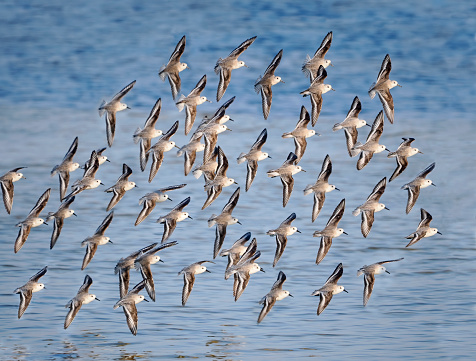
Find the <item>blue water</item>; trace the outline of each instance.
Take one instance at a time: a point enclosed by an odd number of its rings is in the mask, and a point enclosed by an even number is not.
[[[476,175],[473,152],[476,57],[475,6],[469,2],[355,1],[317,2],[271,1],[148,3],[117,0],[74,3],[50,1],[48,5],[22,1],[5,1],[0,4],[0,125],[1,173],[22,165],[27,179],[16,183],[12,215],[0,209],[0,360],[135,359],[207,358],[233,360],[267,360],[317,357],[329,359],[469,359],[475,354],[475,264],[476,248],[474,179]],[[255,43],[240,57],[250,68],[235,70],[224,100],[237,96],[228,113],[236,121],[227,125],[234,131],[219,135],[219,142],[231,162],[228,174],[243,188],[234,214],[243,225],[229,225],[224,248],[250,230],[262,253],[259,263],[267,272],[253,275],[248,287],[236,304],[232,296],[232,281],[222,279],[226,261],[220,258],[208,266],[212,273],[199,274],[186,308],[181,306],[182,278],[176,273],[190,263],[211,258],[215,231],[205,223],[212,213],[219,213],[236,187],[228,187],[208,209],[199,210],[206,198],[202,180],[183,176],[183,160],[170,151],[152,184],[147,183],[148,172],[139,172],[139,147],[132,142],[133,131],[143,124],[158,96],[164,102],[157,127],[166,131],[176,119],[181,127],[173,139],[180,146],[189,140],[183,133],[184,113],[177,112],[168,86],[156,75],[183,34],[188,38],[183,60],[192,68],[181,73],[183,93],[188,93],[204,73],[209,79],[203,95],[214,100],[218,78],[213,71],[214,63],[247,38],[257,35]],[[18,229],[13,226],[25,218],[41,193],[50,186],[53,191],[43,215],[59,207],[58,180],[48,174],[59,163],[76,135],[80,138],[76,160],[84,163],[92,150],[106,145],[104,120],[97,115],[97,106],[135,78],[138,82],[124,100],[133,109],[118,113],[115,144],[105,153],[112,162],[102,166],[96,175],[108,187],[115,183],[125,162],[135,171],[130,178],[140,187],[127,193],[115,209],[115,217],[107,233],[115,243],[101,246],[84,272],[79,269],[85,251],[79,244],[101,224],[110,195],[101,188],[80,193],[72,207],[79,216],[67,219],[56,247],[48,250],[52,225],[35,228],[18,254],[12,252]],[[356,158],[348,158],[343,132],[332,132],[332,125],[343,120],[355,95],[363,101],[361,117],[372,123],[382,104],[366,94],[387,52],[392,57],[392,77],[404,87],[392,89],[395,105],[395,124],[386,122],[381,142],[394,151],[404,137],[415,137],[414,145],[424,152],[410,159],[408,169],[388,186],[381,200],[391,210],[377,213],[374,225],[366,240],[360,234],[360,217],[353,217],[351,211],[363,202],[379,179],[392,173],[396,162],[378,153],[360,173],[355,168]],[[161,238],[163,227],[154,221],[187,196],[193,199],[186,209],[194,219],[180,222],[171,238],[180,244],[160,253],[165,263],[152,265],[158,301],[138,304],[139,332],[135,338],[128,330],[123,312],[111,308],[118,299],[118,285],[113,270],[118,259]],[[308,172],[295,175],[294,191],[286,208],[281,207],[281,181],[265,177],[267,170],[279,167],[295,145],[280,135],[294,128],[302,104],[310,110],[309,100],[298,95],[309,85],[300,68],[307,54],[313,54],[328,31],[333,31],[333,43],[327,57],[333,61],[326,80],[337,91],[324,94],[324,104],[316,129],[322,136],[308,139],[308,148],[300,164]],[[311,224],[312,197],[301,194],[306,184],[314,183],[326,153],[333,161],[332,183],[342,190],[329,193],[319,218]],[[344,197],[347,207],[340,225],[350,235],[338,237],[320,266],[314,263],[319,241],[311,233],[324,227],[335,206]],[[252,87],[279,49],[285,50],[276,74],[286,81],[275,86],[271,114],[266,122],[261,115],[261,100]],[[264,148],[273,158],[260,162],[257,176],[249,192],[244,192],[246,166],[233,160],[250,147],[265,126],[269,135]],[[345,265],[341,282],[350,294],[337,294],[322,315],[316,317],[317,299],[308,295],[322,285],[340,261]],[[174,202],[161,203],[139,227],[132,226],[141,207],[136,203],[142,195],[157,188],[187,182],[187,187],[169,194]],[[76,293],[86,273],[95,280],[90,290],[102,301],[85,305],[67,331],[63,330],[66,304]],[[47,264],[46,289],[36,294],[21,320],[17,320],[18,296],[10,293]],[[406,192],[399,188],[432,162],[437,164],[429,178],[438,186],[424,189],[411,214],[405,215]],[[275,270],[272,266],[276,241],[264,234],[294,212],[298,215],[294,224],[303,232],[292,236]],[[378,275],[368,307],[362,308],[363,279],[354,275],[362,265],[401,257],[405,260],[387,265],[391,274]],[[260,325],[255,324],[261,307],[257,302],[268,292],[280,269],[288,276],[284,287],[295,296],[279,301]],[[442,232],[407,249],[404,237],[413,232],[420,221],[420,206],[433,215],[432,225]],[[200,105],[197,119],[216,110],[217,103]],[[131,271],[131,286],[140,281],[140,273]],[[368,129],[360,129],[360,140],[365,140]],[[81,176],[78,170],[70,175],[72,182]]]

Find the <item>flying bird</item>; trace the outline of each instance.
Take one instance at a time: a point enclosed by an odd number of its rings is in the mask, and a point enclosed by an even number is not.
[[[14,290],[13,293],[20,294],[20,303],[18,311],[18,319],[20,319],[26,310],[30,303],[32,298],[32,294],[41,290],[45,288],[44,284],[38,282],[40,278],[46,274],[47,270],[47,266],[46,266],[38,272],[29,279],[27,283],[20,287]]]
[[[180,91],[181,87],[181,80],[179,74],[182,70],[189,69],[188,64],[180,62],[180,58],[184,51],[186,43],[186,39],[185,34],[177,44],[167,64],[161,67],[158,74],[163,82],[167,77],[170,85],[173,98],[175,100],[177,95]]]
[[[49,199],[51,191],[51,188],[48,188],[39,198],[36,203],[27,216],[26,219],[16,224],[16,227],[20,227],[20,229],[14,245],[14,252],[16,253],[22,248],[25,243],[32,228],[37,227],[43,224],[47,225],[44,219],[40,218],[39,215],[46,205]]]
[[[322,287],[312,293],[311,296],[315,296],[319,295],[320,301],[319,299],[319,304],[317,310],[317,315],[320,315],[328,305],[332,299],[333,295],[343,292],[349,293],[343,286],[336,285],[343,274],[343,266],[341,262],[338,265]]]
[[[257,36],[247,39],[231,52],[225,59],[219,58],[216,64],[214,69],[216,74],[220,74],[220,78],[217,90],[217,94],[216,98],[218,102],[225,93],[228,86],[230,82],[232,70],[247,66],[244,61],[239,61],[238,57],[255,41],[256,37]]]
[[[401,87],[401,85],[396,81],[389,79],[389,75],[391,70],[391,60],[389,55],[387,54],[384,59],[382,63],[380,71],[377,78],[377,81],[372,84],[368,92],[371,99],[373,99],[377,93],[378,95],[388,120],[393,124],[394,120],[394,105],[393,98],[389,90],[397,86]]]
[[[119,92],[108,102],[103,100],[98,110],[101,117],[106,113],[106,118],[105,116],[106,124],[106,129],[107,141],[110,148],[113,143],[115,133],[116,121],[116,112],[121,111],[126,109],[130,109],[125,103],[121,103],[122,98],[132,89],[136,82],[135,80],[126,86]]]
[[[283,51],[282,48],[274,58],[266,70],[264,74],[257,79],[254,85],[255,92],[261,94],[262,102],[262,111],[265,119],[267,119],[270,111],[272,100],[272,91],[271,87],[276,84],[280,82],[285,82],[279,76],[275,76],[275,71],[279,64],[282,57]]]

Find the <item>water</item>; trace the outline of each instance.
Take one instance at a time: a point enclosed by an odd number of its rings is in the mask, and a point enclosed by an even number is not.
[[[44,5],[6,1],[1,6],[0,105],[2,172],[23,165],[26,179],[16,183],[12,215],[0,211],[0,265],[1,279],[0,306],[1,358],[22,360],[195,358],[267,360],[315,357],[338,359],[466,359],[474,354],[475,287],[471,277],[475,270],[474,158],[472,152],[474,131],[475,7],[467,2],[410,2],[344,1],[329,3],[244,1],[234,4],[182,1],[181,5],[122,1],[67,4],[59,1]],[[203,95],[214,100],[218,78],[213,72],[214,63],[247,38],[257,35],[257,40],[241,57],[251,68],[235,70],[223,101],[237,95],[228,112],[236,122],[228,124],[234,130],[218,137],[230,163],[228,174],[243,188],[234,214],[243,225],[228,226],[225,248],[249,230],[257,239],[262,255],[258,262],[267,272],[255,274],[238,302],[232,300],[232,280],[223,280],[224,258],[209,266],[212,273],[199,275],[186,307],[181,306],[182,278],[176,273],[190,263],[211,258],[215,231],[205,224],[212,213],[219,213],[236,187],[228,187],[208,209],[199,211],[206,197],[201,180],[183,176],[183,160],[170,151],[152,184],[147,183],[148,171],[141,174],[138,163],[139,149],[130,139],[135,129],[143,124],[158,96],[164,101],[157,127],[166,131],[177,118],[182,124],[173,139],[181,146],[189,139],[183,135],[184,112],[179,113],[172,102],[168,83],[162,83],[156,74],[184,33],[188,41],[183,59],[192,68],[181,73],[183,93],[188,93],[205,72],[209,79]],[[42,192],[52,186],[52,195],[43,215],[59,206],[57,178],[48,176],[53,166],[59,163],[76,135],[80,138],[76,160],[84,162],[93,150],[106,145],[104,120],[97,116],[97,106],[135,78],[138,83],[124,100],[133,109],[119,113],[114,145],[104,153],[111,159],[96,174],[108,188],[118,179],[124,162],[134,169],[131,178],[140,188],[129,191],[115,208],[115,217],[107,233],[115,243],[101,246],[85,271],[79,271],[85,250],[79,244],[101,224],[110,196],[100,188],[79,194],[72,207],[79,216],[67,220],[56,246],[49,250],[52,225],[34,228],[19,254],[12,253],[18,222],[23,220]],[[382,106],[366,94],[386,53],[391,55],[393,67],[391,77],[404,86],[394,89],[395,125],[386,122],[381,142],[394,151],[403,137],[414,137],[423,154],[411,158],[407,170],[388,186],[382,200],[391,211],[379,212],[367,240],[360,235],[360,218],[350,215],[383,176],[390,177],[396,162],[378,153],[360,173],[355,168],[356,159],[348,158],[343,132],[332,133],[332,125],[343,120],[355,94],[362,100],[362,117],[371,123]],[[266,170],[279,167],[295,145],[280,135],[294,128],[302,103],[310,110],[309,100],[298,95],[309,83],[299,70],[306,54],[313,54],[328,30],[335,35],[328,57],[334,64],[326,81],[337,90],[324,95],[323,109],[316,128],[323,136],[310,138],[301,166],[308,172],[295,175],[295,189],[286,208],[281,207],[281,181],[266,178]],[[165,263],[151,266],[156,280],[157,303],[139,303],[139,336],[130,335],[122,311],[111,308],[118,299],[118,282],[113,270],[118,259],[161,238],[163,227],[154,221],[189,195],[192,200],[187,209],[193,218],[180,222],[171,238],[180,244],[160,253]],[[329,193],[319,218],[311,224],[312,196],[303,197],[302,188],[315,181],[325,155],[330,154],[334,168],[330,180],[343,191]],[[261,117],[260,97],[253,92],[253,83],[281,48],[285,51],[277,73],[287,83],[276,85],[269,121]],[[314,264],[319,241],[311,233],[323,227],[340,199],[346,198],[346,212],[340,224],[349,235],[338,237],[320,266]],[[264,148],[273,158],[260,162],[257,177],[248,193],[244,192],[246,165],[237,165],[233,159],[250,147],[265,126],[269,135]],[[345,265],[341,282],[350,293],[336,295],[324,313],[316,317],[317,299],[308,295],[322,285],[340,261]],[[157,188],[187,182],[187,187],[169,194],[174,202],[161,203],[139,227],[132,226],[140,208],[137,202],[142,195]],[[47,289],[36,294],[21,320],[17,320],[18,296],[10,293],[46,264],[50,267],[43,280]],[[354,274],[364,264],[401,257],[405,260],[387,266],[391,273],[377,276],[375,288],[367,308],[362,307],[363,280]],[[95,280],[90,290],[102,301],[85,305],[67,331],[63,330],[66,304],[76,293],[86,273]],[[405,215],[406,193],[400,187],[435,160],[436,167],[429,177],[438,186],[424,189],[412,213]],[[280,269],[288,276],[285,286],[295,297],[279,301],[260,325],[255,324],[261,307],[256,302],[268,292]],[[303,232],[290,237],[284,255],[273,270],[275,239],[264,235],[294,211],[298,215],[294,224]],[[443,232],[406,250],[404,237],[417,228],[421,206],[433,215],[433,225]],[[217,103],[200,105],[197,119],[216,110]],[[131,271],[131,285],[140,281],[140,274]],[[70,175],[72,181],[81,176],[78,170]],[[361,128],[362,139],[369,130]]]

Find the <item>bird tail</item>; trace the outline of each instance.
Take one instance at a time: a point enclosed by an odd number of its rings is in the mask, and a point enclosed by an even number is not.
[[[99,115],[101,118],[104,114],[106,110],[104,107],[106,105],[106,101],[104,100],[103,100],[98,110]]]
[[[216,216],[217,215],[213,214],[212,215],[208,220],[208,227],[211,227],[215,225],[216,223]]]
[[[180,113],[182,111],[185,105],[185,102],[184,104],[183,99],[185,99],[185,96],[182,94],[181,94],[178,101],[177,100],[176,105]]]
[[[135,132],[133,136],[133,140],[136,145],[139,142],[140,138],[138,135],[142,130],[140,127],[138,127]]]
[[[246,153],[241,153],[237,159],[237,163],[239,164],[243,163],[246,159],[246,156],[245,158]]]
[[[342,129],[342,127],[340,123],[336,123],[333,127],[332,130],[335,131]]]
[[[164,70],[166,66],[164,65],[162,65],[160,69],[158,74],[161,80],[164,81],[165,81],[167,74]]]

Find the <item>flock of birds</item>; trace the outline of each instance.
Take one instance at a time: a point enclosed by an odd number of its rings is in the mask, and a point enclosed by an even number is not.
[[[221,147],[217,145],[218,135],[229,129],[225,123],[232,119],[226,113],[235,96],[222,105],[212,117],[205,117],[192,134],[188,144],[180,148],[171,139],[180,126],[178,120],[165,132],[155,128],[162,106],[161,98],[156,102],[142,129],[138,128],[133,135],[134,142],[139,144],[140,169],[144,172],[151,157],[151,164],[148,182],[152,182],[162,164],[165,152],[178,148],[178,156],[184,155],[184,175],[192,173],[197,179],[204,175],[207,197],[201,210],[206,208],[216,200],[224,188],[237,183],[227,176],[228,160]],[[371,125],[359,118],[362,103],[356,96],[344,121],[334,125],[333,131],[344,130],[349,157],[359,156],[356,169],[361,170],[370,162],[374,154],[387,150],[389,158],[395,157],[397,166],[388,182],[398,177],[408,165],[408,158],[422,152],[411,146],[414,138],[405,138],[396,151],[392,152],[378,142],[384,128],[384,115],[390,123],[394,123],[394,105],[390,89],[400,85],[389,78],[391,67],[390,55],[386,55],[375,83],[370,87],[369,94],[372,99],[377,94],[383,107]],[[50,244],[51,249],[55,246],[66,219],[76,214],[70,207],[79,194],[103,184],[95,175],[100,165],[109,160],[103,153],[107,148],[92,151],[89,159],[83,166],[73,161],[78,145],[77,136],[60,164],[52,168],[51,175],[59,175],[61,204],[57,212],[49,212],[45,220],[39,216],[49,201],[51,187],[42,194],[24,221],[17,224],[20,228],[14,247],[15,254],[23,247],[32,228],[50,221],[55,222]],[[114,270],[119,278],[119,301],[113,306],[123,308],[130,331],[136,336],[138,320],[136,304],[147,300],[140,292],[145,289],[151,300],[155,301],[154,281],[151,266],[161,260],[157,252],[176,245],[177,241],[167,242],[179,222],[191,217],[184,209],[191,202],[189,196],[156,221],[165,225],[161,241],[135,251],[119,260]],[[280,167],[267,172],[268,177],[280,177],[283,187],[282,204],[285,208],[293,190],[293,175],[305,171],[298,165],[305,152],[308,138],[317,134],[309,125],[315,126],[322,108],[323,94],[333,89],[331,85],[324,84],[331,61],[324,58],[332,43],[332,32],[328,32],[312,59],[309,55],[301,69],[310,79],[310,86],[300,94],[311,99],[311,115],[302,105],[299,119],[294,130],[283,133],[282,138],[294,138],[295,148]],[[228,249],[222,249],[225,240],[227,226],[241,222],[231,215],[241,196],[238,186],[219,215],[213,214],[208,221],[208,227],[217,226],[212,257],[228,256],[228,263],[225,269],[225,279],[234,276],[233,295],[236,302],[248,285],[251,275],[263,270],[256,261],[260,257],[256,237],[251,240],[251,233],[247,232]],[[192,131],[197,113],[197,106],[209,100],[200,94],[205,88],[207,79],[205,74],[189,94],[178,96],[181,90],[180,72],[188,68],[180,59],[185,49],[185,35],[178,43],[169,60],[159,71],[160,79],[169,81],[173,99],[179,111],[185,109],[185,135]],[[107,208],[107,215],[93,234],[81,243],[86,249],[81,270],[86,268],[100,246],[112,241],[105,234],[114,217],[113,209],[128,191],[137,186],[129,178],[133,170],[124,163],[122,174],[114,185],[106,189],[112,196]],[[220,76],[216,96],[217,103],[223,97],[230,83],[232,71],[247,65],[237,58],[257,39],[253,37],[246,40],[223,59],[218,59],[214,70]],[[361,214],[361,233],[366,238],[372,228],[375,213],[388,208],[379,201],[388,183],[385,177],[377,183],[365,202],[352,212],[355,217]],[[328,183],[333,167],[328,154],[324,160],[316,182],[304,188],[304,195],[314,194],[314,202],[311,215],[312,223],[319,216],[327,193],[339,189]],[[341,199],[323,230],[316,230],[312,236],[321,238],[315,264],[320,264],[330,250],[333,239],[346,232],[338,226],[345,209],[345,199]],[[255,91],[261,95],[263,117],[267,120],[272,104],[272,86],[284,81],[275,75],[283,54],[281,49],[255,83]],[[133,81],[116,94],[109,102],[103,101],[99,109],[99,116],[105,116],[107,141],[110,148],[113,144],[116,127],[116,113],[129,108],[122,100],[135,85]],[[258,162],[271,157],[261,150],[267,139],[267,129],[263,129],[249,151],[238,156],[237,163],[248,163],[245,190],[249,190],[257,174]],[[325,309],[335,294],[348,291],[337,283],[343,274],[343,266],[341,262],[320,289],[313,291],[312,296],[319,296],[318,315]],[[178,184],[159,189],[140,198],[139,203],[142,207],[135,222],[136,227],[148,217],[156,205],[169,199],[168,192],[182,188],[187,184]],[[93,282],[87,274],[76,295],[65,305],[69,309],[64,322],[65,329],[71,324],[81,307],[98,299],[88,291]],[[277,265],[284,252],[288,237],[299,231],[292,223],[297,215],[293,213],[275,229],[269,230],[267,234],[276,238],[276,249],[273,266]],[[406,213],[410,212],[418,199],[421,189],[434,184],[427,176],[436,167],[434,162],[401,188],[408,191]],[[258,318],[258,324],[264,319],[276,302],[292,295],[282,288],[287,276],[281,270],[276,281],[260,302],[263,306]],[[43,289],[45,285],[38,280],[48,272],[46,266],[13,292],[21,294],[18,318],[22,317],[32,298],[32,294]],[[357,276],[364,274],[363,306],[367,305],[373,289],[376,274],[388,272],[383,264],[403,260],[399,258],[375,263],[358,269]],[[19,166],[0,177],[5,209],[9,215],[12,209],[15,182],[24,177]],[[208,271],[204,264],[212,261],[202,260],[185,267],[179,272],[184,278],[182,305],[186,304],[194,285],[196,275]],[[421,208],[421,221],[415,232],[409,235],[407,248],[422,239],[441,232],[429,226],[433,216]],[[134,268],[140,271],[143,280],[129,290],[129,271]],[[84,171],[83,176],[72,184],[68,194],[70,173],[81,167]],[[364,144],[358,141],[358,129],[367,125],[371,128]],[[197,153],[204,152],[202,164],[194,167]],[[151,140],[160,137],[153,146]]]

